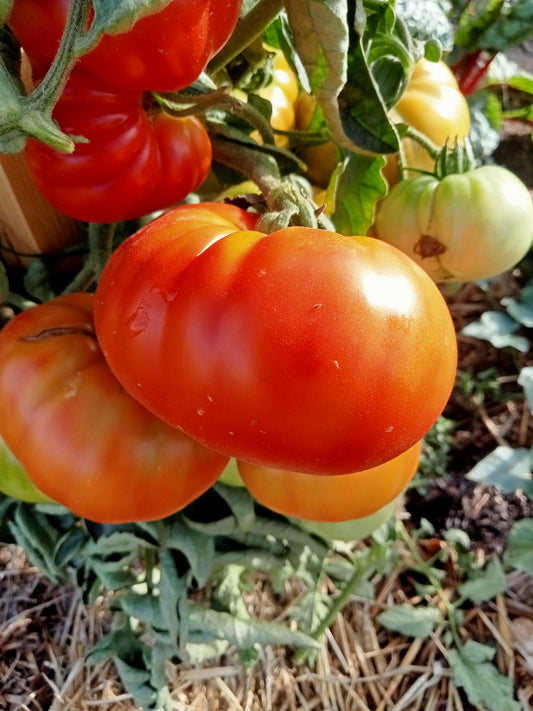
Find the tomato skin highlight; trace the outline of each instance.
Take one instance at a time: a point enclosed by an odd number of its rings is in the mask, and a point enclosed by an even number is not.
[[[124,391],[106,364],[94,334],[93,314],[94,294],[70,294],[20,313],[0,331],[0,434],[33,482],[42,492],[80,516],[102,523],[115,523],[159,519],[181,509],[209,488],[224,469],[228,459],[205,448],[155,417]]]
[[[186,87],[198,78],[211,58],[222,48],[232,34],[240,13],[241,0],[171,0],[164,9],[140,19],[125,33],[104,35],[96,47],[78,61],[76,67],[124,91],[175,91]],[[29,58],[36,78],[43,78],[57,51],[72,0],[16,0],[8,19],[8,24]]]
[[[346,237],[327,231],[293,226],[269,235],[253,230],[254,218],[233,205],[184,205],[169,211],[123,243],[112,255],[99,282],[95,311],[96,331],[107,361],[124,387],[148,409],[209,447],[235,458],[261,465],[320,474],[340,474],[368,468],[396,456],[419,440],[437,419],[450,394],[456,371],[456,342],[453,324],[442,295],[423,271],[399,251],[369,237]]]
[[[516,175],[501,166],[488,165],[480,167],[465,173],[448,175],[439,181],[435,176],[422,175],[405,180],[394,186],[377,207],[373,232],[376,236],[400,249],[416,262],[436,281],[472,281],[491,277],[513,267],[526,255],[533,241],[533,202],[528,189]]]
[[[211,144],[208,134],[199,120],[194,117],[175,118],[156,107],[145,110],[142,94],[134,92],[119,92],[89,75],[74,70],[52,114],[66,133],[86,138],[88,142],[78,142],[72,154],[62,153],[34,139],[28,140],[25,151],[29,167],[38,189],[51,204],[62,213],[82,221],[105,223],[137,218],[177,203],[203,182],[211,166]]]
[[[374,514],[399,496],[417,471],[421,450],[421,441],[396,457],[377,466],[363,471],[337,475],[323,476],[254,465],[246,462],[238,461],[238,471],[245,486],[259,503],[276,512],[308,521],[333,523],[365,518]]]

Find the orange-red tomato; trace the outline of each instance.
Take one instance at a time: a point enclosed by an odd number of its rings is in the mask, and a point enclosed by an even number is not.
[[[205,68],[208,62],[229,39],[237,22],[242,4],[241,0],[170,0],[162,9],[139,19],[125,32],[104,35],[96,47],[80,59],[77,66],[123,91],[172,91],[181,89],[193,83]],[[55,57],[72,0],[17,0],[13,5],[8,20],[8,24],[29,57],[36,77],[42,77]]]
[[[453,323],[441,293],[423,270],[399,250],[369,237],[349,237],[319,229],[291,227],[268,234],[255,230],[256,218],[233,205],[199,203],[172,209],[129,238],[111,255],[98,286],[95,313],[96,333],[109,365],[125,388],[148,409],[212,449],[256,464],[320,474],[342,474],[376,466],[410,448],[429,430],[447,402],[456,372],[456,341]]]
[[[141,92],[120,92],[91,75],[74,70],[52,114],[65,133],[86,138],[88,142],[77,142],[73,154],[62,153],[34,139],[28,140],[25,151],[30,170],[40,192],[60,212],[82,221],[105,223],[137,218],[178,203],[200,185],[210,171],[212,150],[209,135],[196,117],[177,118],[166,113],[152,101],[147,106]]]
[[[227,463],[227,458],[209,450],[152,415],[125,391],[110,371],[96,340],[92,316],[94,295],[73,293],[20,313],[0,331],[0,434],[29,477],[41,492],[83,517],[99,522],[110,523],[160,519],[182,508],[203,493],[215,482]]]
[[[244,484],[258,502],[276,512],[301,519],[324,522],[338,522],[364,518],[373,514],[398,497],[417,471],[422,442],[418,442],[405,452],[390,460],[367,470],[346,474],[323,476],[254,465],[243,461],[238,461],[238,471]]]

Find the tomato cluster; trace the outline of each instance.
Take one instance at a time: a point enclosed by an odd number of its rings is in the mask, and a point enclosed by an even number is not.
[[[126,240],[110,257],[95,296],[86,294],[63,296],[19,314],[0,333],[0,418],[4,440],[40,491],[81,515],[99,521],[141,520],[161,517],[184,506],[218,479],[230,457],[239,459],[241,475],[256,498],[272,508],[308,519],[360,518],[378,510],[396,498],[416,469],[419,441],[440,414],[453,385],[456,363],[455,331],[445,302],[431,279],[401,252],[378,240],[295,226],[265,235],[257,229],[257,216],[231,205],[200,203],[171,209]],[[283,503],[283,491],[294,489],[294,502]],[[342,506],[338,498],[343,490],[347,496]]]
[[[203,182],[211,166],[211,146],[207,132],[197,118],[177,118],[163,112],[149,92],[179,90],[196,80],[212,57],[230,37],[239,15],[242,0],[173,0],[160,11],[139,19],[128,32],[104,36],[94,49],[79,59],[52,114],[64,132],[82,138],[72,154],[62,153],[34,140],[27,142],[26,154],[31,172],[41,192],[56,209],[76,219],[92,222],[111,222],[139,217],[178,202]],[[16,0],[9,16],[9,25],[29,58],[35,81],[42,79],[53,60],[64,28],[71,0],[57,0],[44,4],[35,0]]]

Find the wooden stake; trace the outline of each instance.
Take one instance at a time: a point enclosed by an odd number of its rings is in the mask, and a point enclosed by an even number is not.
[[[80,239],[82,235],[82,225],[60,213],[41,196],[33,181],[23,152],[16,154],[0,154],[0,244],[23,255],[56,252]],[[18,256],[6,250],[1,250],[1,258],[8,265],[27,265],[29,258],[22,256]]]

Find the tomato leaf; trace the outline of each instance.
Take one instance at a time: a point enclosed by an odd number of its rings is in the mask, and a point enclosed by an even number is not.
[[[283,625],[265,620],[255,619],[244,620],[235,618],[232,614],[211,609],[192,603],[187,603],[187,618],[191,632],[203,634],[207,633],[212,637],[224,640],[243,649],[250,648],[257,644],[263,645],[283,645],[301,647],[319,648],[319,643],[307,634],[290,629]]]
[[[526,572],[529,575],[533,577],[533,517],[516,522],[510,532],[508,541],[503,560],[508,567]]]
[[[118,34],[126,32],[142,17],[155,13],[163,9],[172,0],[93,0],[94,12],[94,18],[88,32],[77,45],[77,51],[86,52],[96,44],[103,34]]]
[[[507,585],[507,578],[500,560],[496,557],[493,557],[484,569],[462,584],[458,587],[458,591],[461,596],[477,604],[488,601],[501,593],[505,592]]]
[[[390,630],[395,631],[407,636],[425,639],[429,636],[438,623],[442,621],[442,615],[439,609],[435,607],[428,607],[414,606],[408,603],[404,603],[390,607],[379,614],[377,618],[380,624]]]
[[[372,158],[352,153],[344,163],[335,184],[335,208],[333,219],[336,230],[345,235],[365,235],[368,229],[373,222],[376,202],[386,194],[387,186],[380,172],[386,160],[382,157]]]
[[[521,291],[520,300],[516,300],[511,297],[505,297],[500,300],[502,304],[512,318],[519,323],[529,328],[533,328],[533,284],[527,286]]]
[[[488,341],[496,348],[512,347],[524,353],[529,350],[529,341],[525,337],[513,335],[518,328],[516,321],[500,311],[486,311],[482,315],[479,321],[473,322],[466,325],[461,332],[465,335]]]
[[[496,649],[469,639],[460,650],[453,649],[448,653],[448,661],[453,670],[455,684],[464,690],[470,703],[475,706],[483,707],[490,711],[519,711],[523,706],[513,699],[513,683],[511,679],[501,674],[498,670],[490,661],[494,656]]]
[[[531,451],[526,448],[513,448],[505,446],[499,446],[474,466],[466,476],[470,480],[497,487],[504,493],[512,493],[518,489],[522,490],[531,497],[533,497],[533,482],[531,474]]]

